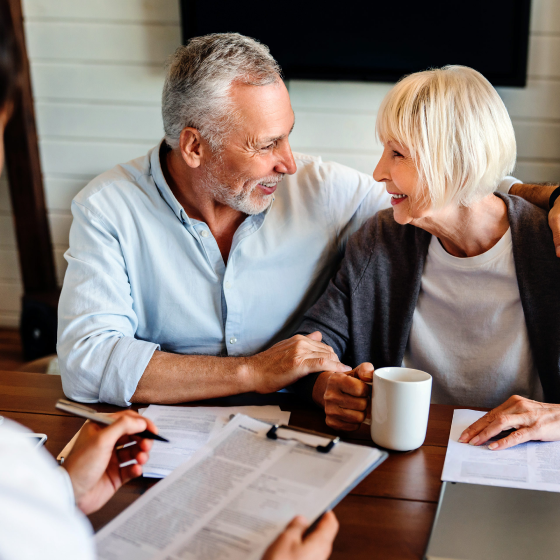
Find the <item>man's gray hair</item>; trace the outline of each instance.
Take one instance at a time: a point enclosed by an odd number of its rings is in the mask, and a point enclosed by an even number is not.
[[[230,87],[235,82],[259,86],[272,84],[281,80],[281,69],[270,53],[268,47],[251,38],[235,33],[209,34],[191,39],[186,46],[179,47],[170,59],[162,97],[162,114],[166,142],[173,148],[178,147],[181,131],[186,127],[196,128],[214,151],[221,149],[224,138],[237,121],[229,96]]]

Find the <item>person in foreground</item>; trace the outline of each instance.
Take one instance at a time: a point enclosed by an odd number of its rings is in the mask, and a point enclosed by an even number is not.
[[[4,560],[19,560],[24,558],[92,560],[96,557],[91,527],[85,516],[100,509],[124,483],[142,474],[142,465],[146,463],[153,441],[133,436],[146,428],[157,433],[157,429],[151,421],[132,411],[124,411],[113,415],[117,420],[110,426],[102,427],[87,421],[63,466],[58,468],[45,449],[34,449],[22,428],[13,422],[5,419],[0,428],[0,543],[0,557]],[[263,560],[321,560],[329,557],[338,528],[338,523],[333,513],[327,512],[312,533],[305,535],[310,524],[301,516],[296,517],[265,553]],[[116,447],[131,441],[138,444],[117,451]],[[136,459],[137,464],[121,468],[118,464]]]
[[[560,391],[560,294],[558,290],[560,263],[556,256],[545,212],[515,196],[493,193],[500,179],[514,168],[517,147],[509,115],[496,91],[482,75],[467,67],[450,66],[407,76],[389,92],[378,113],[377,131],[385,150],[374,172],[374,179],[385,183],[394,209],[381,211],[350,238],[342,266],[319,301],[306,315],[299,332],[303,334],[318,330],[344,363],[359,365],[351,376],[328,371],[305,378],[295,387],[325,408],[328,424],[341,430],[354,430],[364,419],[373,367],[402,366],[423,370],[433,375],[432,401],[436,403],[496,408],[464,432],[460,441],[481,444],[508,427],[517,430],[492,446],[498,450],[530,439],[560,439],[560,405]]]
[[[71,452],[60,469],[44,449],[34,449],[23,428],[16,423],[0,417],[0,559],[5,560],[37,559],[46,560],[92,560],[95,556],[91,527],[85,516],[100,509],[124,483],[142,474],[142,465],[146,463],[153,441],[133,436],[147,428],[157,434],[157,427],[150,421],[131,410],[112,415],[117,419],[112,425],[104,427],[88,422],[83,426]],[[301,517],[296,517],[265,553],[265,560],[323,560],[329,556],[338,528],[338,523],[333,513],[327,512],[310,535],[305,534],[310,524]],[[12,100],[21,66],[20,58],[13,33],[9,4],[4,0],[0,0],[0,172],[3,166],[4,130],[12,110]],[[116,447],[135,440],[137,444],[117,451]],[[138,463],[122,468],[118,466],[133,459]]]
[[[131,402],[176,403],[249,392],[270,393],[286,387],[310,372],[349,370],[321,340],[320,333],[292,337],[306,310],[318,299],[338,265],[348,236],[379,210],[390,206],[390,197],[381,184],[366,175],[339,164],[292,152],[288,138],[295,122],[289,96],[278,65],[264,45],[238,34],[226,33],[193,38],[172,56],[163,90],[162,109],[165,138],[146,155],[108,171],[93,180],[74,198],[67,269],[59,304],[58,353],[64,390],[68,397],[83,402],[101,401],[127,407]],[[503,191],[523,189],[529,194],[542,193],[542,187],[528,188],[507,176],[496,184]]]

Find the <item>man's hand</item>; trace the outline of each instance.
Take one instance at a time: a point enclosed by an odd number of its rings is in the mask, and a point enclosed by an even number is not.
[[[559,199],[556,199],[552,209],[549,211],[548,218],[548,222],[553,234],[553,240],[556,252],[556,256],[560,258],[560,204]]]
[[[305,336],[297,335],[276,344],[269,349],[246,359],[253,390],[259,393],[269,393],[277,391],[293,383],[308,374],[327,370],[337,372],[347,372],[352,369],[348,366],[341,364],[337,356],[331,347],[321,342],[323,336],[318,331]]]
[[[552,209],[549,210],[549,200],[551,195],[558,186],[556,183],[526,184],[516,183],[509,189],[509,194],[518,196],[537,206],[549,212],[548,217],[548,222],[553,234],[553,240],[557,258],[560,257],[560,203],[557,198]]]
[[[334,539],[338,531],[339,524],[333,512],[327,512],[321,519],[314,530],[306,536],[304,535],[310,524],[301,516],[294,518],[281,535],[272,543],[263,556],[262,560],[325,560],[330,556]]]
[[[515,395],[511,397],[504,403],[491,411],[467,428],[460,436],[459,442],[475,445],[482,445],[495,436],[506,430],[514,429],[514,431],[506,437],[491,443],[488,448],[494,450],[505,449],[531,440],[550,441],[560,440],[560,405],[556,404],[541,403]]]
[[[313,400],[325,409],[327,425],[335,429],[347,431],[356,430],[365,419],[368,405],[368,398],[371,393],[371,387],[365,383],[372,382],[374,369],[372,363],[363,363],[347,374],[328,371],[323,372],[318,378],[313,389]]]
[[[100,509],[124,483],[142,474],[141,465],[146,463],[153,441],[132,436],[146,429],[157,433],[157,429],[151,421],[132,411],[119,412],[111,415],[118,419],[111,425],[102,427],[89,421],[84,424],[71,452],[65,461],[63,466],[67,471],[72,482],[76,504],[86,515]],[[137,444],[117,451],[114,446],[120,446],[133,441]],[[120,464],[135,459],[138,464],[120,468]]]

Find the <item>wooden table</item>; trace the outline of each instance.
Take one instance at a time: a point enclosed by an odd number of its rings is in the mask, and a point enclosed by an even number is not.
[[[441,484],[440,480],[454,407],[432,404],[426,439],[422,447],[412,452],[391,452],[389,458],[352,491],[336,508],[335,512],[340,522],[340,530],[335,543],[332,558],[348,560],[354,559],[420,559],[424,553],[435,513]],[[55,457],[82,425],[83,420],[57,410],[54,406],[58,398],[63,397],[60,377],[18,372],[0,372],[0,415],[17,421],[36,432],[47,433],[46,449]],[[300,402],[293,395],[278,393],[270,396],[246,395],[197,403],[228,406],[248,404],[279,404],[283,410],[291,410],[290,424],[325,432],[334,433],[325,425],[322,411]],[[134,501],[155,482],[140,478],[126,485],[98,512],[90,516],[93,527],[98,530]],[[357,444],[373,446],[367,426],[363,426],[344,440]],[[110,412],[120,408],[108,405],[94,405],[99,411]]]

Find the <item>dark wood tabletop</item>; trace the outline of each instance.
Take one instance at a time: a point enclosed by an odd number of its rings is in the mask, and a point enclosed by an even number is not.
[[[441,476],[454,407],[442,405],[431,405],[426,441],[421,448],[410,452],[390,452],[389,458],[356,487],[334,510],[341,525],[335,544],[332,559],[420,559],[424,553],[435,513],[441,485]],[[21,423],[34,431],[48,434],[46,448],[55,457],[83,424],[83,420],[56,409],[55,404],[63,395],[60,377],[20,372],[0,372],[0,414]],[[282,409],[291,411],[290,424],[328,433],[334,433],[325,425],[323,411],[298,400],[291,394],[277,393],[272,395],[245,395],[189,404],[196,405],[230,406],[248,404],[278,404]],[[101,510],[89,517],[96,531],[110,521],[156,482],[140,478],[125,485]],[[343,437],[344,441],[373,447],[368,426],[362,426],[359,430]],[[119,407],[96,403],[95,409],[105,412],[120,410]]]

